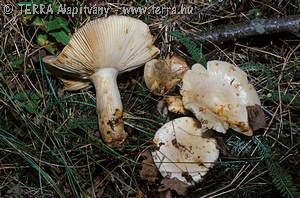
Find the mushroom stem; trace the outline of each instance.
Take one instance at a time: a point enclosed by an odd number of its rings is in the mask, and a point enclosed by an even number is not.
[[[117,84],[117,80],[118,70],[114,68],[103,68],[94,73],[90,78],[94,85],[96,90],[96,97],[97,103],[96,105],[98,116],[99,127],[101,135],[105,143],[106,143],[110,146],[117,145],[121,144],[126,138],[127,134],[124,130],[124,126],[122,118],[122,111],[123,109],[120,95]]]

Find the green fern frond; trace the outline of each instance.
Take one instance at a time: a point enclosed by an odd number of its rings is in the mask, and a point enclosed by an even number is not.
[[[282,195],[284,197],[291,198],[298,197],[299,195],[297,191],[297,187],[293,184],[293,180],[291,175],[286,172],[280,165],[278,162],[273,159],[271,154],[271,150],[267,144],[263,144],[257,137],[254,137],[254,141],[258,146],[258,151],[262,157],[264,157],[265,164],[266,164],[269,171],[269,175],[271,176],[272,180],[272,182],[276,188]]]
[[[230,151],[235,154],[239,154],[240,156],[249,155],[251,155],[250,154],[252,150],[252,145],[247,141],[245,141],[235,136],[231,137],[226,141],[226,149]]]
[[[292,101],[291,105],[299,106],[300,104],[300,100],[297,96],[295,99],[295,95],[290,93],[285,93],[287,94],[282,93],[280,98],[283,103],[287,103],[287,104],[291,102]],[[279,101],[279,96],[278,91],[274,90],[271,97],[264,97],[264,99],[272,101]]]
[[[255,71],[261,71],[269,77],[271,77],[272,73],[270,69],[263,64],[257,63],[247,63],[240,66],[240,68],[244,70]]]
[[[199,49],[197,45],[197,44],[188,37],[186,37],[181,34],[177,32],[170,32],[171,35],[176,37],[180,39],[181,44],[185,46],[188,52],[191,56],[196,62],[201,64],[206,67],[206,60],[202,53],[202,45]]]
[[[272,71],[267,67],[263,64],[257,63],[247,63],[242,65],[239,67],[243,70],[246,70],[251,71],[260,72],[267,77],[267,86],[265,86],[269,89],[274,88],[275,86],[275,82],[271,80],[272,75]]]

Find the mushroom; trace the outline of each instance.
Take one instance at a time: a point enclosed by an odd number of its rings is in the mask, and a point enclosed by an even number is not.
[[[58,77],[63,83],[64,87],[64,90],[71,91],[75,91],[80,89],[84,89],[90,87],[90,81],[82,81],[70,80]]]
[[[166,115],[168,114],[167,110],[173,113],[186,115],[188,112],[184,107],[182,101],[182,97],[180,96],[164,96],[162,100],[159,101],[157,105],[157,109],[160,114]]]
[[[207,137],[207,133],[203,133],[199,122],[191,117],[182,117],[171,121],[162,126],[156,133],[154,137],[154,142],[157,147],[152,153],[153,159],[162,176],[172,178],[176,178],[189,185],[192,185],[200,181],[203,177],[214,164],[218,158],[219,154],[219,150],[217,148],[217,144],[215,139],[211,137]]]
[[[72,77],[91,80],[94,85],[96,90],[97,108],[100,132],[104,141],[109,145],[117,145],[123,142],[126,138],[127,134],[124,130],[124,125],[122,119],[123,108],[116,80],[118,73],[132,70],[142,65],[159,54],[159,49],[153,46],[154,38],[151,34],[148,26],[140,20],[134,18],[123,16],[111,16],[107,18],[101,18],[90,22],[78,30],[72,37],[68,44],[58,56],[48,56],[43,58],[43,61],[58,69],[68,73]],[[77,84],[79,89],[88,84]],[[72,87],[76,88],[76,83],[74,80]]]
[[[198,64],[193,65],[191,70],[187,71],[184,75],[183,80],[183,85],[181,89],[181,94],[183,97],[183,104],[185,108],[193,112],[197,118],[202,124],[202,129],[213,129],[224,134],[229,127],[241,133],[249,136],[254,133],[249,125],[246,107],[251,106],[260,105],[260,101],[253,85],[249,84],[247,78],[247,74],[239,68],[229,63],[221,61],[207,61],[207,70],[202,65]]]
[[[151,92],[158,95],[163,95],[172,91],[173,91],[176,86],[182,79],[184,72],[188,70],[189,68],[186,63],[184,59],[178,56],[173,56],[172,58],[160,59],[161,60],[155,59],[154,59],[150,61],[145,64],[144,73],[144,77],[146,85]]]

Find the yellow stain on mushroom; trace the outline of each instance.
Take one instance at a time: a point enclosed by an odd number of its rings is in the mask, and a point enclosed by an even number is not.
[[[240,84],[238,83],[234,85],[234,89],[235,87],[236,89],[240,87]]]
[[[244,131],[247,131],[249,126],[250,135],[252,134],[248,122],[248,118],[246,106],[260,104],[258,96],[252,85],[248,83],[247,74],[238,67],[226,62],[218,61],[208,61],[206,69],[204,66],[197,64],[193,65],[191,70],[189,70],[184,74],[182,87],[180,92],[183,97],[183,104],[185,108],[193,112],[197,119],[201,121],[203,129],[213,129],[224,134],[228,128],[232,128],[237,131],[246,134]],[[207,111],[202,111],[203,107]],[[240,123],[245,123],[245,126]]]

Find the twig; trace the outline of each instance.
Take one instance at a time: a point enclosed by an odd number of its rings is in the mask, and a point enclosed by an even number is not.
[[[207,43],[209,41],[215,43],[221,43],[225,41],[234,40],[238,38],[243,38],[251,36],[266,34],[271,34],[283,32],[289,32],[296,33],[300,32],[300,15],[291,15],[286,17],[267,19],[255,19],[251,21],[251,22],[247,24],[241,23],[234,25],[230,25],[200,34],[194,35],[190,35],[195,41],[203,43]]]

